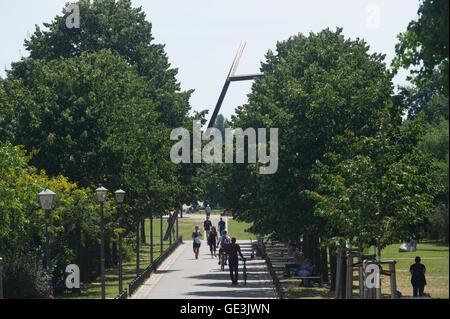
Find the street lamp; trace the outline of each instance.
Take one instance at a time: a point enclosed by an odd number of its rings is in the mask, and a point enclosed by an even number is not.
[[[107,194],[108,190],[102,186],[96,189],[97,198],[99,203],[100,203],[101,223],[101,253],[100,257],[101,265],[101,298],[105,300],[105,273],[104,252],[104,231],[103,210],[103,204],[106,199]]]
[[[122,233],[121,231],[122,227],[122,214],[121,209],[118,208],[119,212],[119,263],[119,295],[122,291]],[[126,192],[120,189],[116,191],[115,192],[116,201],[119,205],[123,203]]]
[[[48,284],[49,295],[53,294],[51,274],[50,273],[50,232],[49,213],[53,206],[56,195],[55,193],[47,188],[45,190],[37,194],[42,209],[45,210],[46,232],[46,269]]]

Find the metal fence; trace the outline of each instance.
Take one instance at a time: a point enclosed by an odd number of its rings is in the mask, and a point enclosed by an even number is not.
[[[261,257],[265,259],[267,267],[269,271],[269,273],[272,278],[275,288],[277,294],[279,299],[285,299],[284,293],[281,287],[281,284],[273,268],[270,258],[266,252],[266,247],[264,241],[264,240],[259,239],[261,240],[257,246],[257,249],[260,250]]]
[[[113,299],[127,299],[128,295],[127,293],[127,289],[125,288],[118,296]]]
[[[176,241],[157,258],[141,273],[129,284],[129,290],[128,288],[129,295],[132,295],[138,288],[150,275],[152,271],[157,269],[160,264],[167,258],[180,243],[182,243],[182,237],[180,236]],[[120,298],[115,298],[118,299]]]

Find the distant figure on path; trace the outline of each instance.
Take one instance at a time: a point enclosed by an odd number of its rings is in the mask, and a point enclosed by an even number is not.
[[[210,220],[209,221],[209,216],[207,216],[206,219],[203,224],[206,235],[206,236],[207,241],[209,239],[209,235],[212,224]]]
[[[199,231],[199,226],[195,226],[195,230],[192,234],[193,242],[193,249],[195,256],[196,259],[198,259],[199,249],[201,245],[201,234]]]
[[[210,248],[212,258],[217,257],[216,252],[216,246],[218,239],[218,235],[215,227],[213,226],[211,229],[207,238],[208,240],[208,244]]]
[[[224,222],[221,216],[220,219],[220,220],[218,224],[219,230],[220,235],[222,235],[226,225],[225,220]]]
[[[426,286],[426,281],[425,276],[426,268],[423,264],[419,263],[421,262],[421,258],[419,256],[415,258],[415,264],[411,265],[410,268],[410,272],[412,276],[411,278],[411,282],[413,287],[413,297],[421,297],[423,296],[424,288],[425,284]]]
[[[206,212],[206,216],[209,217],[211,213],[211,209],[209,204],[208,204],[205,210]]]
[[[234,237],[232,238],[231,239],[231,243],[227,245],[226,250],[226,251],[228,255],[230,274],[233,286],[238,284],[238,254],[240,255],[243,260],[245,260],[244,256],[242,254],[240,247],[236,242],[236,238]]]

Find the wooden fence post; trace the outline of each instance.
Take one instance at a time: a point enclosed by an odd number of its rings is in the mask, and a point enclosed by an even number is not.
[[[390,276],[390,281],[391,295],[391,299],[396,299],[397,297],[397,291],[396,280],[395,261],[394,261],[390,263],[389,262]]]
[[[335,299],[340,299],[341,284],[342,276],[342,249],[340,248],[338,249],[337,266],[336,274],[335,293]]]

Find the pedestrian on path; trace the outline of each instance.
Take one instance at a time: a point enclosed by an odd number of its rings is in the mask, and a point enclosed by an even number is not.
[[[424,288],[425,284],[426,286],[426,281],[425,276],[426,268],[423,264],[419,263],[421,262],[421,259],[418,255],[415,259],[415,264],[411,265],[410,268],[410,272],[412,276],[411,279],[411,283],[413,287],[413,297],[421,297],[423,296]]]
[[[220,220],[218,224],[219,230],[220,235],[222,235],[226,225],[225,220],[224,222],[222,217],[220,217]]]
[[[208,240],[208,244],[210,248],[211,256],[212,258],[217,257],[216,252],[216,246],[218,239],[218,235],[215,227],[213,225],[210,232],[209,231]]]
[[[209,217],[211,213],[211,209],[209,204],[208,204],[205,209],[206,213],[206,216]]]
[[[209,221],[209,216],[207,216],[205,221],[204,222],[204,229],[206,234],[206,238],[207,240],[209,239],[209,235],[212,224],[210,220]]]
[[[195,230],[192,234],[193,242],[193,249],[195,256],[196,259],[198,259],[199,251],[200,245],[201,247],[201,233],[199,230],[199,226],[195,226]]]
[[[228,244],[226,249],[228,256],[230,275],[232,282],[233,286],[238,284],[238,254],[240,255],[243,260],[245,260],[244,256],[242,254],[240,246],[236,243],[236,239],[237,238],[233,237],[230,244]]]

